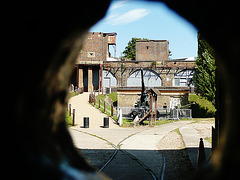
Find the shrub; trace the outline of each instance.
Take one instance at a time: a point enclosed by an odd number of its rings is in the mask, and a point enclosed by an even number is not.
[[[192,117],[195,118],[210,118],[215,116],[216,109],[215,108],[213,104],[209,101],[208,100],[197,95],[189,95],[189,102],[191,103],[195,102],[196,103],[191,105],[192,113]]]

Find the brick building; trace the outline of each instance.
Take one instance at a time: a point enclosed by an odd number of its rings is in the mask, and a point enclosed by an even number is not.
[[[111,58],[116,56],[116,37],[117,33],[89,32],[83,47],[80,51],[76,61],[76,65],[75,72],[72,79],[72,83],[74,87],[81,88],[86,92],[89,92],[95,90],[105,90],[106,88],[131,87],[141,87],[140,68],[144,68],[144,77],[145,85],[149,88],[172,87],[188,87],[190,86],[195,66],[195,61],[187,59],[176,59],[170,60],[168,59],[169,53],[169,42],[166,40],[142,40],[136,41],[136,60],[127,61]]]
[[[72,83],[75,87],[80,88],[85,92],[90,92],[94,90],[105,90],[106,88],[118,90],[118,106],[133,106],[138,97],[141,87],[140,67],[143,69],[144,79],[145,85],[147,89],[152,88],[158,89],[160,93],[158,104],[158,108],[172,108],[177,105],[186,103],[185,99],[188,95],[192,82],[193,73],[195,68],[195,60],[191,60],[186,58],[169,60],[169,42],[166,40],[142,40],[136,41],[136,60],[119,60],[112,58],[116,56],[116,33],[89,32],[83,47],[79,53],[79,55],[76,60],[76,64],[75,73],[72,79]]]
[[[102,66],[104,61],[107,61],[107,59],[113,57],[111,56],[116,56],[116,37],[117,33],[111,33],[93,32],[89,32],[86,40],[82,49],[80,50],[79,55],[76,60],[76,67],[75,72],[72,79],[72,83],[75,87],[79,88],[83,88],[84,92],[89,92],[95,90],[101,89],[102,83]],[[115,52],[111,54],[109,50],[111,45],[112,46],[113,46]]]
[[[166,40],[137,40],[136,43],[136,61],[153,61],[168,60],[169,54],[169,42]]]

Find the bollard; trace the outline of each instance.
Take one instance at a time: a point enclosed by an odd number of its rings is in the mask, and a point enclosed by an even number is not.
[[[119,115],[118,120],[120,126],[122,126],[123,122],[122,115],[122,109],[120,107],[119,111]]]
[[[206,162],[206,159],[204,145],[203,140],[201,137],[200,140],[198,154],[197,169],[201,168]]]
[[[89,128],[89,117],[84,117],[83,121],[84,119],[84,128]]]
[[[109,117],[104,117],[104,126],[102,127],[106,128],[109,128]]]
[[[113,104],[111,104],[111,117],[113,117]]]
[[[73,119],[72,126],[75,126],[75,109],[73,109]]]

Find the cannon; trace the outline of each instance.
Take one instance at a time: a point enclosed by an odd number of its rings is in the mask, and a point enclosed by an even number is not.
[[[142,85],[141,94],[140,98],[139,98],[134,106],[135,107],[131,109],[130,116],[132,118],[133,122],[134,120],[142,124],[142,122],[150,113],[149,108],[150,110],[150,105],[149,98],[144,83],[143,73],[143,69],[142,68],[140,69],[141,73],[141,83]]]

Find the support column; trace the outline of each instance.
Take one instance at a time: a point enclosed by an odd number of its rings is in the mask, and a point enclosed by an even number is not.
[[[79,87],[79,65],[77,63],[76,67],[77,65],[77,72],[76,83],[78,89]]]
[[[172,84],[174,83],[172,82],[174,78],[174,74],[161,74],[161,77],[160,75],[162,82],[162,86],[165,87],[169,87],[174,86]]]
[[[93,90],[92,76],[92,68],[90,65],[88,68],[88,92],[92,92]]]
[[[81,66],[79,66],[78,71],[78,88],[83,88],[83,67]]]
[[[103,68],[103,64],[100,64],[99,75],[99,90],[101,93],[102,89],[102,74]]]

